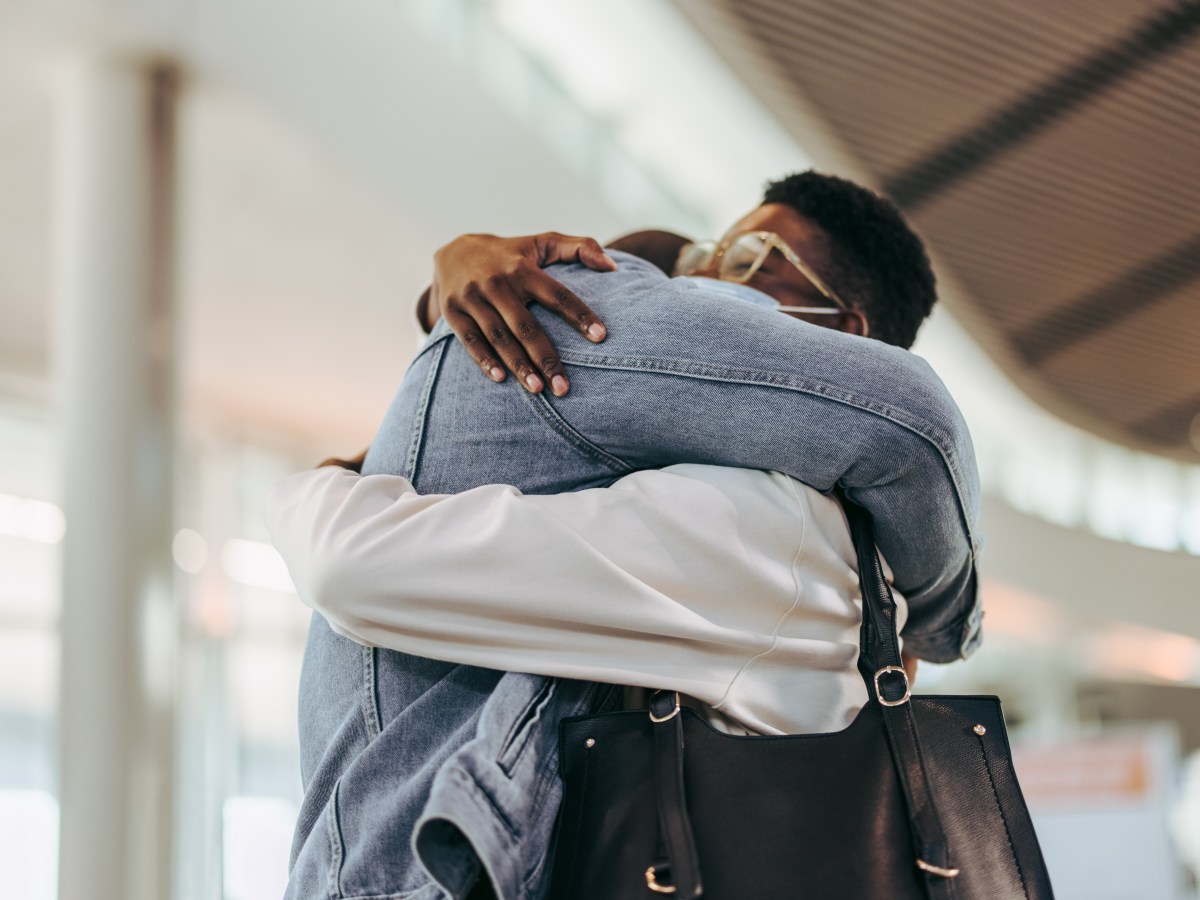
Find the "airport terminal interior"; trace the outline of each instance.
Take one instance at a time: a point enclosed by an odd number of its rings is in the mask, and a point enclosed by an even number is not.
[[[296,689],[310,616],[263,526],[264,493],[280,477],[366,448],[422,338],[412,313],[438,247],[460,233],[617,235],[648,226],[712,238],[758,202],[766,180],[810,167],[850,177],[893,197],[929,245],[941,301],[914,348],[943,378],[969,422],[982,478],[984,645],[968,662],[920,667],[916,691],[1000,695],[1018,771],[1060,900],[1180,900],[1200,896],[1200,160],[1200,5],[1190,0],[960,4],[920,0],[342,0],[65,0],[52,4],[0,3],[0,896],[17,900],[253,900],[282,896],[301,789],[296,732]],[[96,841],[60,840],[68,825]]]

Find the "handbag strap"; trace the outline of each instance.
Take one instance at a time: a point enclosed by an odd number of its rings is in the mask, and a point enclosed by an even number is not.
[[[654,772],[659,823],[660,847],[664,846],[666,861],[653,863],[644,875],[650,891],[693,900],[702,896],[698,857],[687,807],[684,783],[683,759],[684,737],[678,692],[658,691],[651,696],[648,705],[654,740]],[[669,884],[663,884],[658,880],[669,873]]]
[[[952,881],[960,871],[951,864],[946,834],[936,807],[920,742],[916,719],[909,703],[910,693],[907,675],[902,666],[897,625],[897,607],[876,548],[873,525],[869,514],[864,508],[842,498],[858,558],[863,608],[858,666],[870,698],[879,702],[891,751],[910,818],[917,866],[926,875],[926,885],[932,898],[952,897]]]
[[[909,816],[917,867],[924,873],[927,891],[932,900],[953,900],[953,880],[960,871],[951,865],[946,835],[934,801],[915,718],[911,709],[908,677],[902,666],[897,625],[897,607],[876,549],[871,518],[866,510],[842,497],[858,559],[863,611],[858,667],[867,687],[869,699],[879,702],[885,730]],[[654,893],[671,894],[691,900],[702,896],[699,863],[686,802],[683,761],[684,739],[678,692],[660,690],[651,695],[648,706],[654,740],[656,792],[661,845],[665,846],[667,861],[653,863],[645,873],[648,888]],[[663,884],[658,880],[669,872],[670,884]]]
[[[874,542],[874,530],[870,515],[865,509],[842,497],[842,505],[847,517],[857,556],[862,598],[862,620],[860,628],[860,648],[858,667],[872,699],[886,694],[888,702],[900,702],[908,687],[907,676],[903,669],[897,627],[897,607]]]

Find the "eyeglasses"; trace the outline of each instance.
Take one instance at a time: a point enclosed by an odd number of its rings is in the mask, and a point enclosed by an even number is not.
[[[766,231],[752,231],[739,234],[720,242],[708,240],[687,244],[680,250],[675,267],[675,275],[689,275],[711,269],[715,261],[720,279],[742,284],[750,280],[759,270],[772,250],[778,250],[788,262],[801,272],[818,291],[834,304],[834,308],[824,307],[799,307],[779,306],[780,311],[814,314],[836,314],[851,310],[849,306],[812,270],[778,234]]]

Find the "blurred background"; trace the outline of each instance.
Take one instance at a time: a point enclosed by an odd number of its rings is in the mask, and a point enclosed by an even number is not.
[[[757,204],[765,180],[814,165],[887,191],[911,217],[934,254],[943,302],[915,348],[941,372],[972,425],[985,485],[985,646],[968,664],[921,668],[921,691],[998,693],[1004,700],[1020,774],[1061,900],[1171,900],[1197,896],[1200,849],[1200,126],[1200,5],[1195,2],[809,2],[805,0],[287,0],[0,0],[0,892],[6,899],[245,900],[281,896],[300,789],[293,708],[308,617],[263,532],[263,492],[281,475],[366,447],[418,342],[410,310],[439,245],[465,230],[517,234],[551,229],[605,238],[645,225],[710,237]]]

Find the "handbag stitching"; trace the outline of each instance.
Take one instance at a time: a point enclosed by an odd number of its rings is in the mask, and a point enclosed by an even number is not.
[[[982,737],[977,737],[981,754],[993,793],[997,808],[1004,826],[1006,839],[1025,897],[1029,898],[1028,887],[1023,870],[1012,841],[1012,836],[1004,809],[999,797],[985,743]]]

